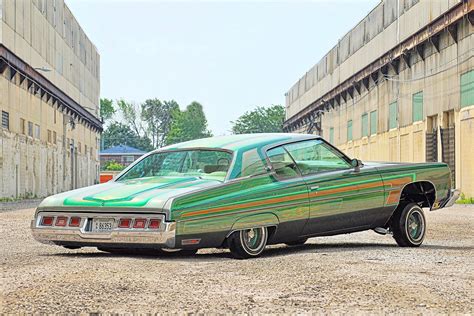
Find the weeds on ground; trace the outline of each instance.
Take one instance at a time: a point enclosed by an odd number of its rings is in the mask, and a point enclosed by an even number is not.
[[[474,198],[472,197],[466,197],[464,193],[461,193],[460,198],[455,202],[458,204],[474,204]]]

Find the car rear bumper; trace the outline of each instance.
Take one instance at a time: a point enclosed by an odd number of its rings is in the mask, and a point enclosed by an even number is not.
[[[119,218],[128,217],[143,218],[147,219],[151,217],[155,218],[157,216],[130,214],[103,214],[97,213],[93,214],[75,213],[70,213],[66,214],[58,213],[39,212],[35,218],[31,223],[32,234],[35,239],[41,243],[75,247],[98,246],[121,247],[136,247],[175,248],[176,230],[176,222],[164,222],[164,216],[158,230],[144,229],[122,229],[117,227]],[[82,219],[79,227],[55,227],[53,226],[45,227],[41,225],[41,220],[42,216],[69,216],[80,216]],[[95,218],[103,218],[101,217],[114,218],[116,224],[110,232],[100,233],[90,231],[90,222]]]
[[[456,200],[459,198],[460,194],[460,190],[456,189],[451,189],[448,196],[445,200],[440,203],[440,207],[438,208],[444,208],[449,207],[455,204]]]

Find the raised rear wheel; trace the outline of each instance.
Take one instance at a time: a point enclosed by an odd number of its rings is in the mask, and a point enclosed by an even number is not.
[[[392,220],[391,229],[393,232],[393,236],[399,246],[404,247],[417,247],[421,245],[424,239],[426,230],[426,221],[421,207],[414,203],[410,203],[401,210],[396,212]]]
[[[234,232],[229,238],[229,248],[233,256],[238,259],[245,259],[259,256],[263,251],[267,243],[268,235],[268,231],[266,227],[258,227],[256,228],[246,229],[239,231]]]

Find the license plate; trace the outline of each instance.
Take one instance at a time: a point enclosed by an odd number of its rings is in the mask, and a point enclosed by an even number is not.
[[[92,231],[95,232],[108,232],[112,231],[114,223],[114,219],[93,219],[92,224]]]

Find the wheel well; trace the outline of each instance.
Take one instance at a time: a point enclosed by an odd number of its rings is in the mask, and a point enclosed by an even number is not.
[[[400,208],[409,203],[416,203],[422,207],[427,207],[431,208],[435,202],[436,196],[436,190],[434,186],[431,182],[425,181],[418,181],[406,185],[401,192],[399,206]]]

